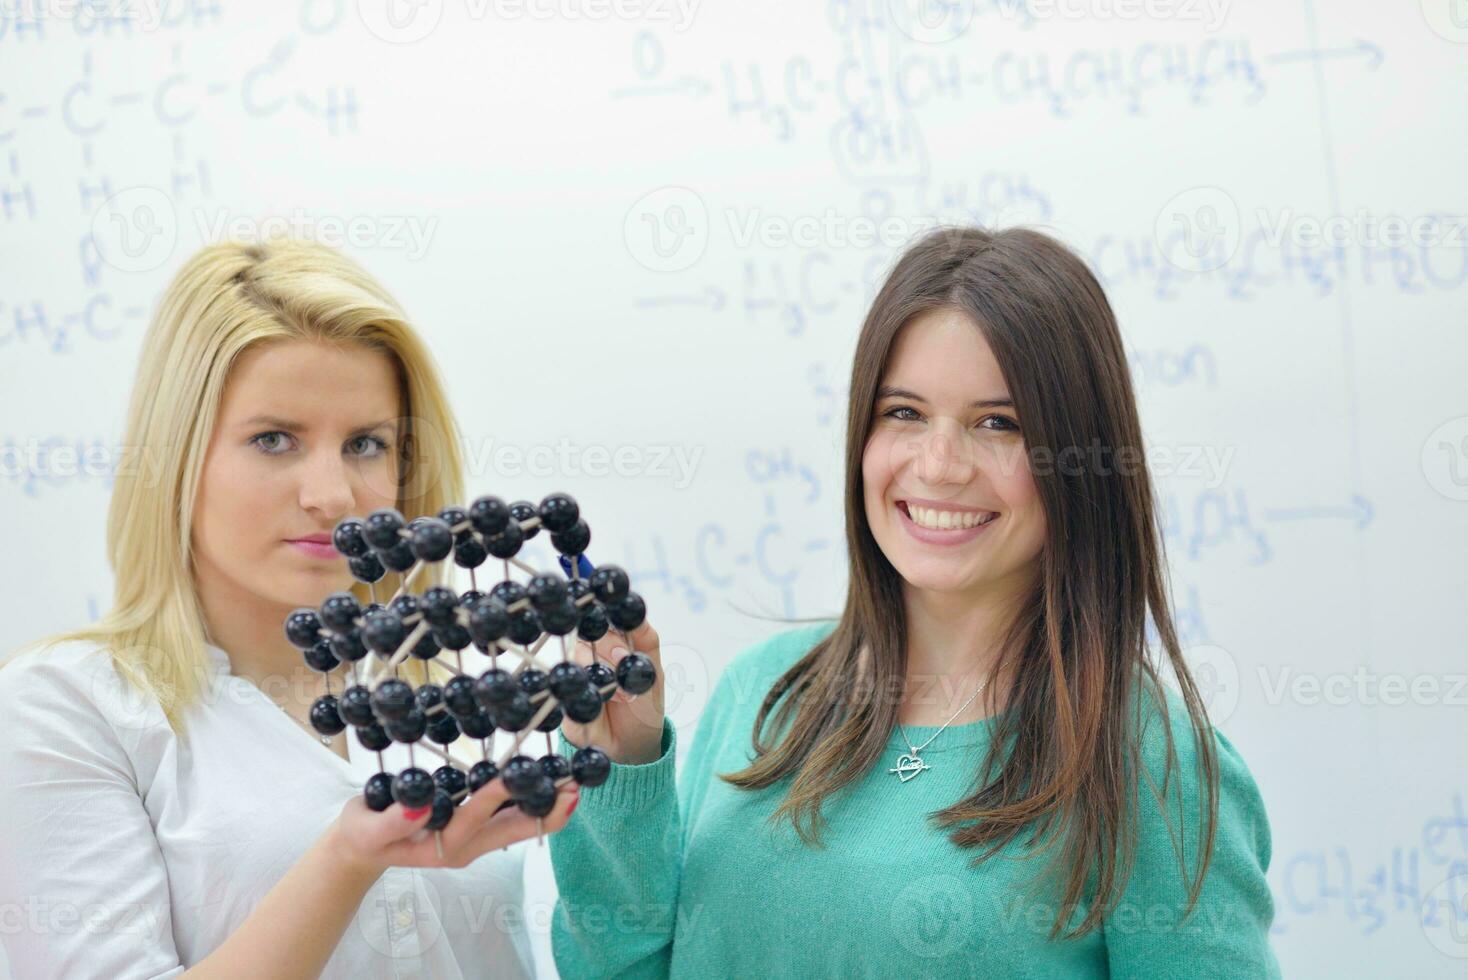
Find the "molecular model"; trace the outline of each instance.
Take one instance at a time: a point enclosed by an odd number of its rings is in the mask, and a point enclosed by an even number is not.
[[[312,703],[309,722],[325,741],[352,726],[361,745],[378,754],[379,770],[364,785],[365,803],[379,813],[396,801],[408,808],[433,807],[427,827],[437,833],[449,823],[459,802],[500,775],[514,805],[539,820],[554,808],[557,787],[570,779],[585,787],[599,786],[610,775],[611,759],[600,749],[588,744],[568,759],[554,752],[550,734],[567,718],[580,724],[594,720],[618,687],[632,695],[647,692],[657,680],[655,664],[626,637],[646,620],[645,605],[622,568],[609,564],[593,568],[584,556],[591,534],[572,496],[554,492],[537,505],[481,495],[466,510],[455,506],[408,522],[392,507],[338,523],[332,541],[357,580],[368,584],[373,602],[364,608],[350,591],[332,593],[318,608],[297,608],[284,621],[285,634],[312,669],[326,673],[350,661],[352,682],[338,695],[329,692]],[[409,591],[412,580],[426,564],[446,560],[452,552],[454,563],[470,571],[469,591],[436,584],[419,594]],[[453,676],[443,683],[413,685],[399,675],[399,667],[409,656],[447,666],[443,651],[453,651]],[[515,557],[544,528],[559,555],[564,574],[543,574]],[[597,642],[615,628],[629,653],[613,669],[597,657]],[[407,744],[410,766],[397,773],[386,772],[381,752],[394,742]],[[476,571],[492,558],[503,562],[504,578],[486,592],[479,591]],[[460,738],[479,740],[482,759],[469,767],[447,751]],[[386,604],[378,602],[375,585],[389,569],[404,575],[401,588]],[[566,637],[573,633],[592,647],[593,663],[585,668],[569,659]],[[524,741],[535,732],[546,733],[547,754],[536,759],[521,753]],[[472,645],[489,663],[476,677],[465,672],[463,650]],[[548,666],[536,656],[552,636],[559,639],[561,660]],[[415,745],[443,760],[432,773],[413,763]],[[491,751],[498,731],[512,741],[496,761]],[[512,568],[529,577],[523,585],[512,578]],[[506,653],[513,662],[510,670],[500,664]]]

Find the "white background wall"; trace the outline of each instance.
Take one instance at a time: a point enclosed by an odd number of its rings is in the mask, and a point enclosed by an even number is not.
[[[579,496],[595,531],[591,557],[629,567],[664,638],[674,720],[690,726],[724,663],[787,617],[834,612],[844,592],[839,483],[843,392],[854,336],[877,283],[903,240],[935,222],[1033,223],[1060,235],[1095,264],[1126,334],[1169,523],[1168,545],[1183,637],[1216,717],[1256,772],[1272,817],[1276,945],[1288,976],[1462,976],[1468,944],[1448,931],[1435,897],[1468,896],[1468,799],[1463,622],[1468,491],[1464,242],[1468,9],[1461,0],[1162,2],[809,3],[624,0],[431,1],[390,13],[378,2],[132,4],[132,21],[0,3],[0,480],[5,536],[0,592],[7,646],[94,617],[111,593],[102,540],[111,472],[140,335],[171,272],[202,242],[276,222],[345,246],[402,300],[438,354],[470,440],[471,491],[534,497],[562,488]],[[550,881],[542,852],[531,854],[532,907],[543,926]],[[1427,239],[1391,244],[1386,219],[1412,223]],[[1334,216],[1345,217],[1333,246],[1309,235]]]

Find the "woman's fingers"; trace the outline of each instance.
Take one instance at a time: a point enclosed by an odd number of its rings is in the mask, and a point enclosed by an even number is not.
[[[382,852],[383,857],[390,865],[463,867],[486,853],[537,835],[552,833],[564,827],[577,800],[580,787],[571,780],[558,789],[556,805],[538,827],[536,819],[525,814],[508,796],[501,780],[497,779],[483,787],[457,808],[447,827],[440,831],[443,856],[439,857],[439,846],[432,831],[425,830],[426,816],[411,822],[407,836],[386,846]]]
[[[579,798],[579,785],[569,781],[559,789],[555,806],[538,824],[537,819],[526,814],[516,805],[498,814],[476,832],[464,847],[471,860],[483,854],[541,834],[550,834],[558,831],[566,825]]]

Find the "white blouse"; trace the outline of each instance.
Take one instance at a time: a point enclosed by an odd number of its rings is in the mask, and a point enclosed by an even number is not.
[[[378,768],[378,758],[348,733],[348,762],[287,714],[248,679],[230,675],[228,655],[216,645],[207,647],[216,671],[205,699],[188,712],[186,739],[177,738],[156,700],[139,695],[117,673],[104,649],[73,641],[47,650],[27,652],[0,669],[0,934],[15,978],[173,978],[220,946],[337,816],[342,806]],[[534,977],[531,946],[522,911],[524,842],[457,869],[389,868],[370,889],[321,976],[329,978],[393,978]],[[408,765],[407,747],[396,743],[383,753],[390,771]],[[417,764],[432,771],[438,757],[418,751]]]

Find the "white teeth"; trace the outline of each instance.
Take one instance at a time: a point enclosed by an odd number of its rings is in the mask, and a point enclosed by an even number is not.
[[[995,515],[991,513],[981,514],[974,512],[959,512],[920,507],[908,504],[908,513],[913,522],[924,527],[934,529],[966,529],[990,521]]]

